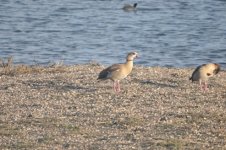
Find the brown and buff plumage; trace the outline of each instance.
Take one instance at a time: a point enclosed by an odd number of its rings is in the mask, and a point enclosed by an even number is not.
[[[136,52],[131,52],[127,54],[126,62],[123,64],[115,64],[109,67],[108,67],[100,72],[98,78],[96,79],[100,80],[104,80],[109,79],[113,81],[113,88],[115,92],[120,92],[120,83],[119,85],[120,80],[124,79],[125,78],[131,73],[133,66],[133,61],[138,55],[138,53]]]
[[[199,81],[200,86],[201,90],[205,90],[204,91],[208,90],[208,79],[213,76],[217,74],[220,70],[220,65],[215,63],[210,63],[208,64],[204,64],[197,67],[192,74],[192,77],[191,75],[190,80],[195,81]]]

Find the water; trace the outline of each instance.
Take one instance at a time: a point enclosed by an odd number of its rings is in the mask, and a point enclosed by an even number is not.
[[[196,66],[203,63],[212,62],[220,63],[222,66],[226,66],[226,0],[194,0],[190,1],[184,0],[138,0],[138,10],[135,12],[125,12],[121,9],[125,3],[132,3],[135,1],[111,0],[56,0],[52,1],[46,0],[1,0],[0,7],[0,57],[3,58],[13,55],[15,63],[34,64],[34,63],[47,64],[51,62],[64,61],[65,64],[82,64],[94,61],[107,65],[114,63],[123,62],[126,54],[131,51],[135,50],[140,54],[140,58],[134,63],[146,66],[162,66],[185,67]]]

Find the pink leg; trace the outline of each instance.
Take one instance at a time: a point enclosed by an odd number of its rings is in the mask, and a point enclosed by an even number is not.
[[[119,81],[115,81],[113,84],[114,93],[115,92],[117,93],[120,92],[120,86]]]
[[[199,80],[199,83],[201,91],[203,90],[203,87],[202,82],[203,81]]]
[[[117,92],[117,82],[114,82],[113,84],[113,88],[114,92]]]
[[[204,85],[204,90],[207,91],[208,89],[208,84],[205,80]]]
[[[121,91],[120,86],[120,84],[118,80],[117,83],[117,91],[120,92]]]
[[[202,82],[200,79],[199,83],[200,85],[200,89],[205,92],[206,91],[208,91],[208,85],[206,81]]]

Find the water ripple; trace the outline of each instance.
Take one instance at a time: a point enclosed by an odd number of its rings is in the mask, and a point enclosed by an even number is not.
[[[157,1],[149,0],[139,1],[137,11],[133,12],[125,12],[121,9],[125,1],[117,0],[113,1],[95,0],[79,1],[67,0],[59,1],[28,0],[20,1],[4,1],[0,3],[0,51],[1,57],[14,56],[15,63],[23,63],[30,64],[37,63],[46,64],[52,61],[58,61],[63,60],[67,64],[79,64],[94,61],[107,65],[117,62],[124,62],[125,54],[134,49],[139,52],[141,56],[135,63],[147,66],[156,66],[192,67],[209,62],[216,62],[225,66],[226,48],[226,8],[226,2],[222,0],[213,1],[211,0],[201,1],[197,0],[191,1],[183,1],[179,0],[173,1],[167,1],[161,0]]]

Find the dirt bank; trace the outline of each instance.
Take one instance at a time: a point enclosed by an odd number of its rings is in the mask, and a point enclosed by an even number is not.
[[[121,93],[117,94],[113,92],[111,81],[96,82],[97,74],[103,69],[103,66],[94,64],[89,64],[85,65],[41,67],[39,66],[30,67],[26,66],[16,66],[6,69],[1,66],[0,71],[0,149],[93,149],[159,149],[222,149],[226,148],[226,73],[222,72],[214,78],[210,80],[209,92],[201,92],[199,88],[198,84],[193,84],[188,80],[194,68],[186,68],[182,69],[158,67],[146,67],[136,66],[129,77],[121,82]]]

